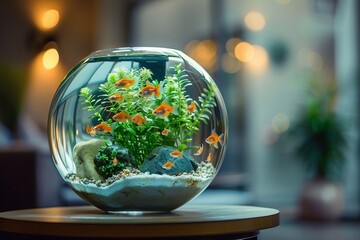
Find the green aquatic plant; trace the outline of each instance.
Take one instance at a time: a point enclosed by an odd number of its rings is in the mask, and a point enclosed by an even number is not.
[[[180,151],[197,147],[191,145],[192,137],[199,129],[201,122],[206,123],[210,119],[211,109],[216,106],[214,86],[210,85],[204,89],[197,101],[190,97],[186,89],[192,85],[185,70],[181,69],[181,64],[173,68],[174,74],[161,81],[153,79],[151,70],[145,68],[137,69],[119,69],[109,74],[106,82],[102,84],[96,90],[85,87],[81,89],[80,93],[84,110],[90,111],[90,120],[99,123],[94,126],[87,125],[86,130],[91,136],[98,136],[106,140],[108,146],[115,144],[128,148],[135,158],[134,167],[138,167],[147,157],[153,149],[159,146],[170,146],[175,147]],[[110,157],[104,155],[104,159]],[[106,160],[110,162],[111,158]]]
[[[131,167],[134,163],[135,160],[133,156],[129,151],[129,150],[121,146],[117,145],[112,145],[108,146],[106,145],[101,147],[96,156],[94,162],[97,169],[100,174],[107,178],[118,173],[122,170],[127,167]]]

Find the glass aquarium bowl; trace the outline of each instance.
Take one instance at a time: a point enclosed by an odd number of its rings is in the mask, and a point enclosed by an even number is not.
[[[223,99],[215,83],[205,70],[193,60],[180,51],[162,48],[135,47],[110,49],[96,51],[76,65],[63,80],[54,96],[49,114],[48,131],[50,149],[56,166],[64,181],[82,198],[99,209],[110,212],[127,211],[170,211],[181,206],[201,193],[209,185],[216,175],[222,163],[226,147],[228,131],[227,114]]]

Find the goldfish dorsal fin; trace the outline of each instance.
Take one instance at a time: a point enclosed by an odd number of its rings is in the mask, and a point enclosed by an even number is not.
[[[153,87],[155,86],[151,83],[151,82],[147,81],[146,83],[146,87],[150,87],[148,86]]]
[[[172,107],[170,103],[168,98],[165,98],[161,104],[162,105],[168,107]]]
[[[176,106],[172,106],[169,102],[169,100],[167,97],[162,103],[163,106],[165,107],[172,108],[172,113],[176,115],[178,115],[178,106],[174,105]]]
[[[173,112],[172,113],[176,115],[179,115],[178,108],[178,106],[174,106],[173,108]]]

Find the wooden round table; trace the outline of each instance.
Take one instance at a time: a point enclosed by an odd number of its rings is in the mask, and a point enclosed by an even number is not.
[[[26,239],[78,239],[82,238],[103,239],[105,238],[110,239],[257,239],[260,230],[277,226],[279,223],[279,211],[275,209],[247,206],[209,205],[186,205],[171,212],[163,213],[148,213],[134,212],[111,214],[103,212],[91,206],[42,208],[11,211],[0,213],[0,239],[15,239],[26,236]]]

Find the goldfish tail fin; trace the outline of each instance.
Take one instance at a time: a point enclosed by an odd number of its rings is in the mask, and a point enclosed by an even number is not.
[[[199,148],[197,152],[193,154],[196,156],[198,156],[202,154],[203,150],[203,145],[202,143],[200,147],[199,145]]]
[[[87,124],[86,127],[86,131],[89,135],[90,134],[91,128],[89,124]]]
[[[224,134],[223,133],[219,136],[220,138],[220,140],[219,141],[222,146],[223,146],[224,142]]]
[[[176,115],[179,115],[178,108],[178,106],[174,106],[173,108],[173,112],[172,113]]]
[[[169,99],[167,98],[166,97],[162,103],[162,105],[163,105],[169,108],[172,108],[171,114],[172,113],[176,115],[178,115],[178,106],[174,105],[176,106],[172,106],[170,103]]]

